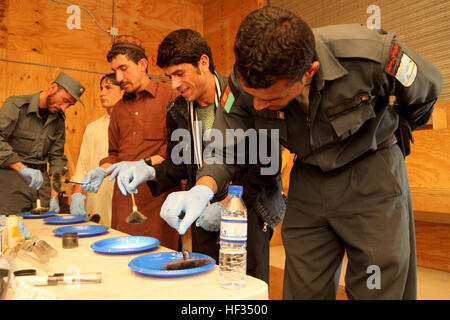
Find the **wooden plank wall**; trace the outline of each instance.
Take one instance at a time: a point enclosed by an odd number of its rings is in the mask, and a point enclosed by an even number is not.
[[[234,54],[233,50],[235,37],[240,24],[249,13],[265,5],[265,0],[211,0],[204,6],[204,22],[205,38],[210,46],[213,53],[213,57],[216,67],[216,71],[223,75],[228,75],[231,71],[234,61]]]
[[[83,97],[86,107],[77,104],[67,111],[65,152],[69,160],[68,167],[70,176],[74,171],[85,127],[91,122],[105,113],[99,102],[99,81],[103,73],[110,72],[110,67],[106,60],[106,54],[112,44],[112,37],[96,25],[85,10],[81,10],[81,29],[68,29],[65,22],[72,14],[66,12],[68,6],[51,0],[0,0],[0,64],[0,98],[1,104],[8,96],[33,93],[45,89],[56,77],[61,70],[70,74],[81,82],[87,89]],[[149,74],[159,76],[163,74],[156,65],[157,48],[162,39],[171,31],[183,27],[195,29],[203,33],[203,1],[171,0],[162,1],[154,0],[137,0],[133,1],[115,0],[115,24],[121,34],[132,34],[142,39],[150,61]],[[113,1],[75,0],[69,1],[89,10],[103,29],[107,30],[112,26],[113,8]],[[7,62],[2,59],[22,61],[37,64],[52,65],[64,67],[59,69],[53,67],[11,62]],[[64,69],[66,67],[85,70],[79,71]]]

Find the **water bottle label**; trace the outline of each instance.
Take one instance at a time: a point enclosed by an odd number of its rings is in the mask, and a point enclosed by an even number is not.
[[[233,218],[228,217],[221,220],[220,240],[229,242],[240,243],[245,243],[247,240],[247,221],[240,218],[233,219]]]

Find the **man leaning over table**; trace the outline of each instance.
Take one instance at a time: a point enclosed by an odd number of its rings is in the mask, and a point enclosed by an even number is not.
[[[404,158],[408,149],[401,149],[397,139],[407,143],[411,133],[404,135],[397,131],[400,118],[413,130],[425,125],[429,119],[442,87],[442,75],[431,63],[399,41],[394,34],[381,30],[372,30],[360,25],[337,25],[312,29],[299,17],[287,10],[269,6],[254,11],[244,19],[237,34],[234,49],[236,61],[228,83],[230,93],[216,114],[214,127],[224,132],[228,129],[276,129],[279,134],[279,142],[297,155],[291,172],[287,208],[282,230],[283,243],[286,253],[286,263],[283,288],[283,299],[335,299],[339,281],[339,270],[345,251],[348,257],[345,288],[349,299],[417,299],[417,283],[414,220],[409,183]],[[225,189],[236,169],[236,164],[206,164],[198,171],[196,186],[187,191],[171,194],[161,208],[161,215],[169,224],[178,229],[187,227],[197,218],[215,194]],[[235,147],[234,141],[230,140],[216,151],[222,156]],[[397,97],[395,107],[389,104],[390,95]],[[183,209],[185,214],[181,220],[180,213]]]
[[[60,72],[57,78],[51,83],[47,89],[33,94],[8,97],[0,109],[0,211],[10,214],[14,214],[30,210],[36,206],[37,191],[38,189],[42,207],[49,207],[50,211],[60,212],[58,193],[51,188],[49,177],[56,173],[62,174],[67,160],[64,154],[65,134],[65,116],[64,112],[78,101],[82,103],[80,98],[85,89],[79,82],[64,72]],[[49,163],[49,171],[46,170]]]
[[[72,181],[81,181],[89,170],[97,166],[100,160],[108,156],[108,129],[110,121],[110,117],[116,103],[122,99],[124,91],[116,80],[114,72],[103,76],[100,80],[100,100],[102,107],[107,111],[103,116],[88,124],[84,133],[75,173],[71,178]],[[111,226],[112,197],[114,185],[114,181],[105,181],[99,188],[98,193],[88,193],[85,195],[79,185],[74,185],[72,191],[70,209],[70,213],[74,215],[86,215],[86,212],[93,214],[97,212],[100,216],[100,223],[109,227]]]
[[[116,38],[106,57],[112,68],[121,87],[125,92],[124,96],[116,105],[112,113],[109,128],[109,143],[108,156],[100,161],[99,166],[89,171],[82,181],[81,188],[86,192],[97,192],[103,180],[107,176],[106,169],[113,164],[122,161],[133,161],[145,159],[146,162],[156,164],[161,162],[166,155],[167,140],[166,119],[166,104],[177,96],[177,92],[165,84],[159,83],[150,79],[147,73],[148,61],[142,41],[133,36],[123,35]],[[124,196],[115,184],[113,196],[111,227],[128,234],[133,235],[151,236],[157,238],[163,246],[176,250],[178,246],[179,234],[158,216],[161,206],[169,191],[157,197],[153,197],[147,185],[143,184],[138,187],[135,196],[137,209],[148,218],[143,224],[128,224],[125,219],[132,211],[133,203],[130,195]]]

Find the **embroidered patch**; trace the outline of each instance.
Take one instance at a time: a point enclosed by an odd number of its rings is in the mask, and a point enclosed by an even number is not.
[[[408,56],[405,54],[403,54],[400,61],[400,64],[397,70],[395,77],[403,86],[407,87],[411,86],[415,79],[417,74],[417,66],[413,60]]]
[[[230,90],[228,85],[221,99],[221,104],[224,109],[228,114],[233,104],[235,99],[233,94]]]
[[[393,42],[392,44],[392,48],[391,49],[388,63],[386,64],[385,71],[390,74],[393,75],[394,75],[394,67],[397,61],[398,56],[400,51],[400,47],[398,43],[397,42]]]

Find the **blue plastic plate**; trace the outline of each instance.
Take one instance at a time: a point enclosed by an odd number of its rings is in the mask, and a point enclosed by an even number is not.
[[[17,216],[20,216],[24,218],[25,219],[39,219],[44,218],[51,217],[56,215],[56,212],[52,211],[48,211],[48,212],[41,214],[31,214],[30,212],[26,212],[18,213]]]
[[[214,266],[216,262],[213,258],[208,264],[203,266],[189,269],[179,270],[164,270],[164,264],[168,262],[174,262],[183,259],[182,252],[163,252],[161,253],[152,253],[137,257],[131,260],[128,265],[133,271],[146,275],[158,277],[177,277],[195,274],[206,271]],[[204,258],[210,256],[198,253],[190,253],[190,258]]]
[[[60,225],[67,224],[72,224],[77,223],[84,222],[88,219],[87,218],[86,216],[78,215],[63,215],[61,216],[57,216],[49,217],[43,220],[45,222],[49,224],[56,224]]]
[[[85,237],[97,235],[102,234],[108,231],[109,229],[108,227],[101,225],[77,225],[73,226],[67,226],[58,228],[53,230],[53,232],[57,235],[62,237],[63,233],[70,232],[77,232],[79,237]]]
[[[146,251],[157,247],[161,243],[158,239],[150,237],[140,236],[122,236],[106,239],[100,240],[92,244],[91,247],[93,250],[101,253],[112,254],[123,254],[136,253]]]

